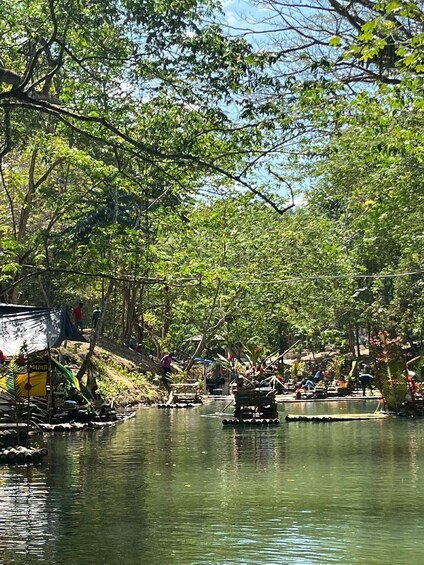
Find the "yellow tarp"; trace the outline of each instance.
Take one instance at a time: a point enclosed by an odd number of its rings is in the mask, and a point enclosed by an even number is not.
[[[46,396],[47,373],[46,371],[30,373],[29,384],[28,381],[28,373],[21,373],[17,375],[15,380],[18,394],[22,397],[27,397],[29,388],[29,396]],[[0,391],[8,392],[10,389],[7,376],[0,378]],[[10,378],[9,380],[9,384],[10,386]]]
[[[29,381],[30,386],[29,390],[30,392],[30,396],[46,396],[47,372],[31,372]],[[19,394],[22,396],[27,396],[28,376],[27,374],[18,374],[16,378],[16,382],[19,387]]]

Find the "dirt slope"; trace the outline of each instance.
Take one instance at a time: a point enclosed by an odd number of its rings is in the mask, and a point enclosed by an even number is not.
[[[160,384],[160,365],[149,357],[136,352],[118,344],[107,338],[100,336],[93,357],[91,372],[83,379],[83,384],[87,384],[87,378],[95,377],[99,391],[105,399],[113,403],[117,406],[123,406],[141,403],[153,403],[164,399],[166,395]],[[88,343],[67,341],[63,343],[58,352],[64,357],[63,361],[69,366],[75,375],[88,351]]]

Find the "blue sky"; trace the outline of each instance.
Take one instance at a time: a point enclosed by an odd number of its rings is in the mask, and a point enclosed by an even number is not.
[[[265,46],[267,39],[265,35],[261,35],[249,34],[249,30],[262,31],[270,28],[267,24],[261,23],[263,19],[271,16],[272,14],[269,10],[259,7],[247,1],[239,0],[223,0],[222,4],[222,8],[224,12],[224,22],[234,34],[244,33],[251,40],[260,44],[262,41]]]

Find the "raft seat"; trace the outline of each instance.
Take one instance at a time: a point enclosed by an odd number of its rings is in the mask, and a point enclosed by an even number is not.
[[[235,394],[235,404],[242,406],[261,406],[273,404],[275,401],[275,393],[272,388],[262,389],[241,390],[243,391],[236,390],[234,396]]]

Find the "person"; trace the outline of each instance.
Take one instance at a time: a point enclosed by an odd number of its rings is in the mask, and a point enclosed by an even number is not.
[[[310,378],[308,379],[307,379],[303,387],[306,390],[315,390],[315,384]]]
[[[417,396],[417,387],[414,378],[416,373],[407,369],[406,368],[405,375],[407,378],[407,383],[408,391],[411,401],[414,402]]]
[[[258,388],[271,388],[271,381],[272,377],[266,376],[268,377],[265,377],[261,380],[260,380],[258,384]]]
[[[238,375],[237,368],[234,366],[232,366],[230,372],[230,384],[231,384],[237,380]]]
[[[79,302],[78,306],[74,308],[72,312],[74,318],[75,324],[82,334],[83,332],[83,303]]]
[[[135,336],[131,335],[128,341],[128,346],[129,348],[134,350],[135,352],[137,349],[137,341],[135,337]]]
[[[229,393],[229,389],[230,375],[228,370],[224,368],[222,368],[221,373],[221,381],[222,395],[226,397]]]
[[[173,357],[173,353],[168,353],[163,356],[161,360],[162,376],[163,383],[165,387],[168,391],[170,390],[170,386],[168,377],[172,372],[171,363],[172,365]]]
[[[101,312],[99,305],[95,305],[93,310],[92,317],[92,326],[93,330],[95,330],[99,321],[100,316]]]
[[[323,372],[322,370],[318,368],[315,374],[313,379],[316,384],[320,382],[323,378]]]
[[[260,377],[264,377],[263,376],[265,373],[267,368],[267,364],[266,361],[263,361],[259,367],[259,368],[258,372]]]
[[[367,373],[362,373],[359,375],[359,379],[362,390],[363,396],[366,396],[366,389],[368,386],[371,392],[373,391],[372,385],[372,381],[375,379],[374,378],[371,374]]]
[[[242,375],[238,375],[237,379],[236,380],[236,388],[240,390],[245,388],[245,381]]]

